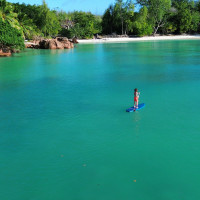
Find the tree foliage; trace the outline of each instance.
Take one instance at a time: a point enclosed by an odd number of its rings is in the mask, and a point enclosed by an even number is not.
[[[45,1],[46,0],[43,0],[43,4],[40,7],[39,12],[39,16],[38,16],[40,20],[36,23],[38,23],[38,27],[41,29],[44,36],[57,35],[61,27],[55,12],[50,10],[48,7],[48,6]]]
[[[71,37],[77,36],[76,37],[84,39],[85,38],[93,38],[94,34],[101,33],[101,18],[98,16],[96,16],[89,12],[80,12],[76,11],[74,12],[69,14],[69,18],[68,23],[71,22],[72,26],[66,30],[65,31],[66,36]]]
[[[132,0],[117,0],[107,8],[102,16],[93,15],[92,13],[79,11],[69,12],[49,9],[47,3],[43,0],[42,5],[34,5],[14,3],[10,3],[5,0],[0,0],[0,19],[2,23],[6,24],[7,30],[9,26],[17,30],[16,32],[12,32],[25,39],[32,39],[36,36],[46,37],[61,36],[66,36],[70,38],[75,36],[79,38],[92,38],[96,34],[120,34],[142,36],[156,34],[156,33],[169,34],[196,33],[200,31],[200,1],[186,0],[137,0],[137,2],[140,6],[140,9],[135,12],[135,6]]]
[[[198,3],[196,4],[192,1],[185,1],[187,0],[182,1],[174,0],[172,4],[172,5],[175,9],[175,12],[174,17],[172,20],[176,27],[176,33],[180,34],[181,33],[186,33],[197,32],[199,27],[200,18],[200,14],[198,11]]]
[[[0,0],[0,17],[3,22],[9,23],[12,27],[17,29],[21,31],[21,28],[19,23],[17,19],[18,14],[13,11],[14,9],[13,10],[13,5],[9,3],[6,2],[6,0]]]
[[[21,32],[17,30],[18,29],[12,27],[8,22],[4,21],[0,18],[0,46],[7,46],[11,48],[12,49],[24,49],[24,41],[22,37]]]
[[[137,14],[135,18],[135,22],[133,23],[133,27],[132,32],[136,35],[140,36],[151,35],[153,31],[153,27],[152,26],[148,21],[148,10],[146,6],[143,6],[140,10],[138,14]]]
[[[165,22],[166,24],[168,14],[170,10],[171,6],[171,0],[137,0],[138,3],[142,5],[148,7],[149,17],[153,26],[154,30],[153,34],[155,35],[160,27],[164,26]]]
[[[109,34],[113,33],[114,23],[114,9],[113,5],[110,5],[109,8],[107,8],[102,18],[102,32],[105,34]]]
[[[197,2],[192,0],[137,0],[137,3],[141,6],[139,12],[134,12],[134,4],[130,1],[116,0],[115,4],[108,7],[105,12],[102,18],[102,29],[104,34],[110,34],[114,33],[121,34],[132,34],[140,36],[149,35],[159,33],[166,34],[173,33],[177,34],[188,33],[196,33],[200,31],[200,1]]]
[[[122,1],[124,0],[116,0],[115,4],[114,5],[110,5],[108,9],[105,12],[102,18],[103,33],[108,34],[116,33],[121,34],[127,34],[131,29],[133,23],[134,15],[134,5],[132,1],[133,0],[128,0],[125,2]]]

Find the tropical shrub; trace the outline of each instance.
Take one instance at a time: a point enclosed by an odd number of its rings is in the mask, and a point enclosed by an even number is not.
[[[20,31],[14,28],[7,22],[3,22],[2,18],[1,20],[0,18],[0,45],[2,46],[6,46],[11,48],[12,49],[17,49],[21,50],[25,48],[24,41],[24,40]]]

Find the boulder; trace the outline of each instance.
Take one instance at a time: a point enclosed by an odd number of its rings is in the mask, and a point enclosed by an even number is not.
[[[39,41],[38,44],[30,42],[26,42],[25,44],[25,48],[31,48],[38,49],[39,47]]]
[[[49,39],[41,40],[39,43],[39,48],[44,49],[69,49],[74,47],[73,43],[71,42],[66,38],[63,38],[59,37],[55,39]]]
[[[54,39],[52,40],[48,40],[46,44],[47,44],[47,49],[57,49],[57,44],[55,40]]]
[[[74,47],[73,43],[69,41],[62,41],[62,43],[65,49],[69,49]]]
[[[11,50],[6,48],[2,48],[1,50],[0,48],[0,57],[7,57],[12,55]]]
[[[73,43],[77,44],[78,42],[77,38],[75,37],[73,38],[72,39],[72,43]]]
[[[55,40],[55,42],[58,50],[59,49],[64,49],[64,47],[63,43],[58,41],[59,40]]]
[[[39,48],[42,49],[47,49],[49,47],[48,44],[48,40],[43,40],[39,41]]]
[[[44,49],[69,49],[74,48],[74,43],[78,43],[77,39],[75,38],[71,41],[67,39],[69,38],[63,37],[58,37],[54,39],[41,39],[40,37],[40,40],[38,39],[31,42],[26,42],[25,44],[26,48]],[[12,50],[8,47],[1,45],[0,48],[0,57],[5,57],[13,55],[11,54],[13,53],[17,53],[20,51],[18,50]]]
[[[59,42],[68,41],[68,38],[66,37],[56,37],[56,40],[61,41]]]

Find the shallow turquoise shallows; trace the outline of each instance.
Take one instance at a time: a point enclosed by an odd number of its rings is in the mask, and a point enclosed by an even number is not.
[[[78,44],[73,50],[28,50],[9,58],[0,58],[0,200],[196,200],[200,199],[199,183],[200,177],[200,105],[200,41],[196,40],[189,41],[158,41],[106,44]],[[139,102],[147,104],[144,109],[128,114],[125,110],[133,105],[133,90],[137,87],[141,93]]]

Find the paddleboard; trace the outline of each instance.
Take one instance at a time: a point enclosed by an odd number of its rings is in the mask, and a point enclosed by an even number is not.
[[[145,104],[143,103],[141,104],[139,104],[137,109],[134,108],[134,106],[127,109],[126,108],[126,112],[132,112],[137,111],[145,107]]]

